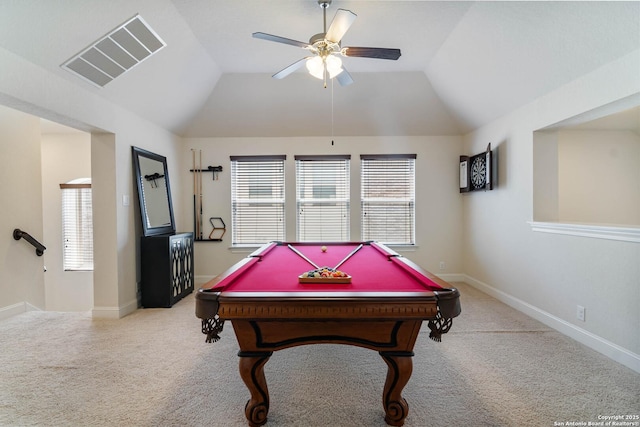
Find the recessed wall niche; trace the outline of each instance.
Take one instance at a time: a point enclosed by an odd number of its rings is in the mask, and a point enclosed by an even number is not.
[[[551,126],[535,131],[533,135],[533,223],[554,223],[634,229],[640,229],[640,102],[634,98],[606,106]]]

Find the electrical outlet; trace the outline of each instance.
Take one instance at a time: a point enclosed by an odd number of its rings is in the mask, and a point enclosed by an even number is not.
[[[446,263],[444,261],[440,261],[439,265],[439,269],[441,270],[445,270],[446,266]]]
[[[585,307],[578,305],[576,315],[577,315],[577,319],[581,321],[585,321]]]

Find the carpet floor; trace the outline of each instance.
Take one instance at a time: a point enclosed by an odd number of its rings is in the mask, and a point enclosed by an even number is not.
[[[120,320],[98,320],[85,313],[28,312],[0,322],[0,426],[247,426],[243,409],[249,394],[238,373],[237,343],[231,325],[227,324],[219,342],[207,345],[195,314],[195,300],[192,294],[170,309],[142,309]],[[602,421],[604,416],[640,415],[640,375],[465,284],[455,283],[461,292],[462,314],[454,320],[453,328],[439,344],[430,340],[425,324],[416,343],[413,374],[402,394],[410,406],[405,426],[539,426],[580,425]],[[382,389],[388,368],[376,352],[356,347],[326,344],[299,347],[275,352],[265,368],[271,399],[267,426],[383,427]]]

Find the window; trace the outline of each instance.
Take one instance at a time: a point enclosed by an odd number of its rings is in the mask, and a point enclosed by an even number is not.
[[[284,163],[286,156],[231,156],[231,179],[232,219],[232,245],[244,245],[261,244],[274,240],[284,240],[285,234],[284,210],[285,204],[284,171]]]
[[[91,180],[85,178],[71,181],[65,184],[59,184],[62,191],[62,221],[63,243],[63,267],[64,271],[93,270],[93,237],[92,214],[92,203]]]
[[[409,155],[361,155],[361,194],[362,216],[362,240],[376,240],[391,244],[415,244],[415,154]]]
[[[350,156],[296,156],[296,194],[298,219],[297,224],[297,241],[348,241],[350,237],[350,190],[349,181],[350,177],[349,168]]]

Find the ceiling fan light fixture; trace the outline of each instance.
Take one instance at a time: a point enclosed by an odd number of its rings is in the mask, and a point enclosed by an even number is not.
[[[338,75],[343,71],[341,59],[332,55],[330,55],[323,59],[321,56],[315,56],[306,60],[306,65],[307,69],[312,76],[318,79],[323,80],[325,77],[325,69],[328,74],[330,79],[332,79]]]
[[[333,55],[329,55],[325,61],[327,69],[330,79],[332,79],[343,71],[341,58]]]
[[[311,75],[317,78],[322,80],[324,77],[324,62],[320,56],[315,56],[307,60],[306,65],[307,69]]]

